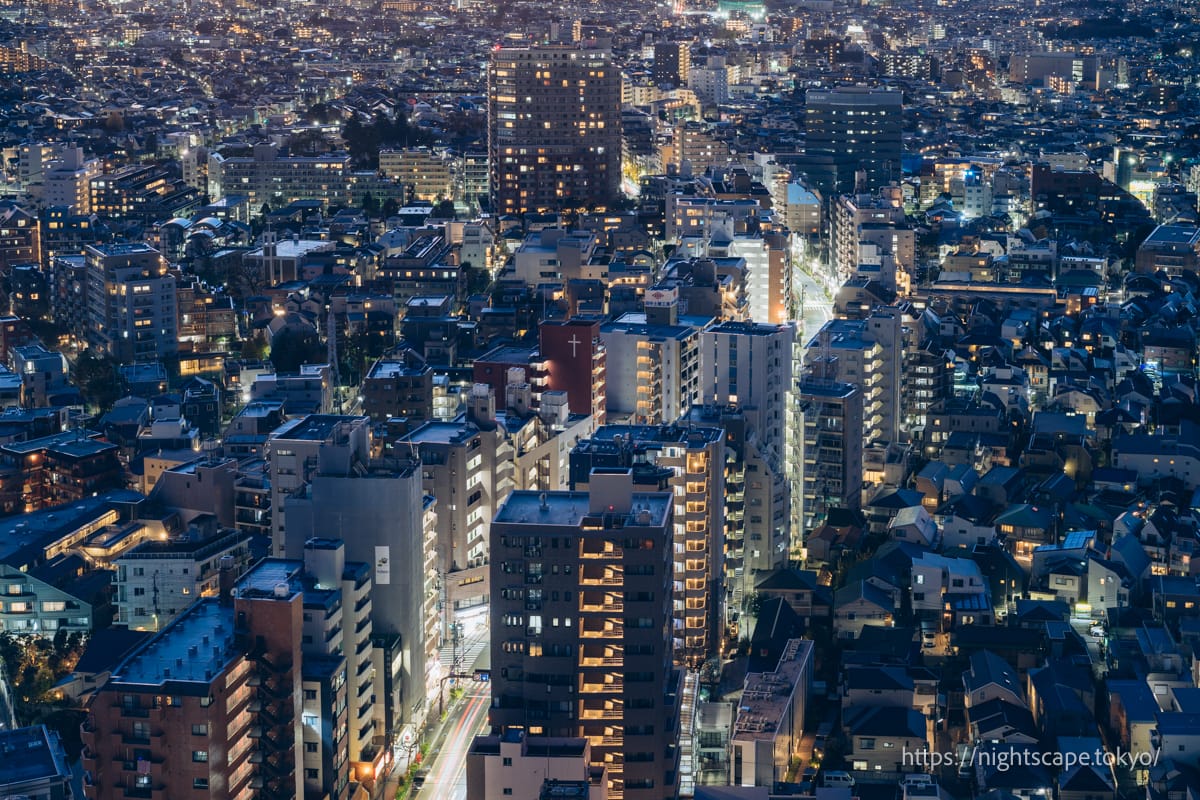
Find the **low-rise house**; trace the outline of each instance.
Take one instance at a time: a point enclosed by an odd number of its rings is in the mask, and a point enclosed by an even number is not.
[[[914,612],[925,617],[939,616],[946,610],[946,604],[961,601],[963,606],[977,609],[981,616],[986,615],[988,620],[976,620],[982,624],[991,624],[992,619],[990,602],[987,598],[988,588],[977,564],[969,558],[956,558],[927,552],[914,559],[912,565],[912,607]],[[975,598],[975,603],[964,602],[967,597]]]
[[[845,716],[844,725],[851,751],[847,756],[855,772],[921,772],[923,767],[904,757],[904,753],[915,753],[928,748],[927,722],[924,716],[915,709],[889,706],[870,706],[856,709]]]
[[[993,652],[983,651],[972,654],[969,660],[969,669],[961,675],[964,691],[964,703],[967,709],[997,699],[1019,706],[1028,707],[1018,674],[1008,662]]]
[[[1117,782],[1113,768],[1105,763],[1096,763],[1094,758],[1085,754],[1094,754],[1105,749],[1100,739],[1093,736],[1085,737],[1059,737],[1057,741],[1058,752],[1076,755],[1075,763],[1060,772],[1057,778],[1057,795],[1060,800],[1115,800],[1117,792]]]
[[[1025,706],[1012,703],[998,697],[970,707],[967,713],[968,730],[971,742],[991,742],[995,741],[1013,744],[1037,744],[1039,740],[1039,733],[1031,712]]]
[[[899,510],[889,524],[889,536],[893,539],[910,542],[929,548],[936,548],[939,544],[939,535],[937,525],[924,506],[910,506]]]
[[[896,608],[891,596],[879,588],[864,581],[857,581],[846,586],[836,592],[834,598],[834,630],[838,638],[856,638],[865,626],[876,625],[889,627],[893,625]]]
[[[779,597],[789,604],[799,617],[809,622],[814,618],[828,618],[831,612],[832,600],[832,592],[829,587],[820,585],[816,571],[788,568],[780,568],[767,573],[757,583],[755,590],[762,598]]]
[[[1119,746],[1130,752],[1153,752],[1152,742],[1157,720],[1156,712],[1158,707],[1152,692],[1144,679],[1110,679],[1105,682],[1109,698],[1109,725],[1116,734]]]

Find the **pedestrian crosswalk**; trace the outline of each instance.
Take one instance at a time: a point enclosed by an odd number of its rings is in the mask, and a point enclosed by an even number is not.
[[[449,642],[442,647],[439,652],[439,658],[442,666],[448,673],[455,668],[455,655],[459,656],[457,668],[464,672],[471,672],[478,657],[489,644],[488,631],[484,630],[459,642],[457,649]]]

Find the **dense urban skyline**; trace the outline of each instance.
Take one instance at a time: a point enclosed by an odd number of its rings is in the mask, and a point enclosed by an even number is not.
[[[1194,5],[1158,0],[983,2],[976,0],[681,0],[619,4],[396,0],[130,3],[113,0],[0,0],[0,795],[54,799],[435,800],[776,800],[1180,800],[1200,786],[1200,210],[1200,15]]]

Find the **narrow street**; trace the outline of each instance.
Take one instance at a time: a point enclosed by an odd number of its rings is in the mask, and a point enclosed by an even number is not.
[[[811,275],[800,269],[795,269],[794,278],[796,290],[802,299],[801,320],[801,340],[805,345],[833,315],[832,310],[832,302],[826,293],[828,289]]]

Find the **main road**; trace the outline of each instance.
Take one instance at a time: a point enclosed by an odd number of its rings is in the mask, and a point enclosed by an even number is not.
[[[466,683],[467,692],[456,705],[455,714],[457,718],[443,729],[444,738],[432,761],[424,784],[418,795],[441,800],[466,800],[466,757],[474,737],[484,729],[490,704],[490,682]]]
[[[466,757],[474,737],[485,729],[490,701],[490,683],[467,681],[464,685],[467,693],[453,704],[444,723],[435,730],[435,739],[432,745],[433,758],[428,765],[425,781],[413,797],[437,800],[466,800]],[[385,793],[386,800],[391,800],[392,796]]]

